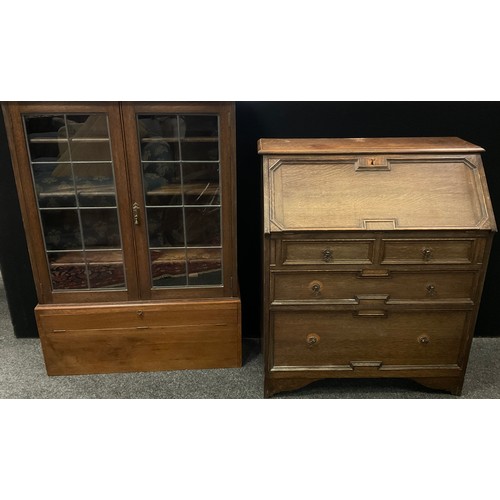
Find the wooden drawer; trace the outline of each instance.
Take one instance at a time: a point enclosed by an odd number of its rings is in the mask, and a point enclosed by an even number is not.
[[[382,243],[383,247],[381,262],[382,265],[389,264],[470,264],[474,262],[475,239],[383,239]]]
[[[210,300],[106,305],[66,306],[38,305],[35,311],[48,374],[53,375],[192,369],[241,366],[241,333],[239,324],[240,304],[238,299]]]
[[[282,240],[282,265],[335,265],[358,264],[370,264],[373,262],[374,248],[374,240],[370,239],[334,239],[330,240]]]
[[[420,366],[457,365],[459,361],[461,343],[467,325],[468,315],[467,311],[441,311],[417,311],[389,312],[387,316],[358,316],[349,311],[331,312],[290,312],[276,311],[272,313],[272,321],[274,328],[274,342],[273,367],[290,367],[357,370],[364,369],[376,370],[387,369],[391,366]]]
[[[457,300],[473,301],[476,279],[476,273],[472,271],[453,271],[405,272],[367,269],[359,272],[278,272],[272,273],[273,301],[310,301],[314,302],[342,300],[356,301],[356,297],[367,294],[387,295],[388,301]]]

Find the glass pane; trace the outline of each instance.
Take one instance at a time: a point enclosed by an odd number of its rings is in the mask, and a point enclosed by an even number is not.
[[[66,207],[76,207],[76,202],[73,178],[71,174],[71,168],[68,176],[54,176],[53,174],[59,165],[47,164],[35,164],[33,167],[33,175],[38,202],[39,207],[43,208]]]
[[[185,125],[185,138],[210,138],[217,139],[218,135],[218,115],[185,115],[181,117]]]
[[[80,211],[85,249],[108,248],[120,248],[120,236],[117,211],[113,209],[86,209]]]
[[[187,284],[186,269],[186,255],[184,249],[169,249],[167,250],[152,250],[150,254],[151,256],[151,268],[153,284],[154,287],[173,287],[184,286]]]
[[[179,164],[173,163],[157,162],[159,163],[143,163],[143,170],[144,188],[146,192],[146,205],[182,205],[181,176]]]
[[[86,254],[88,266],[89,284],[91,289],[116,288],[123,288],[125,285],[125,279],[123,261],[123,256],[121,251],[88,251]]]
[[[147,211],[147,218],[150,247],[183,247],[185,244],[184,238],[183,215],[182,208],[149,208]]]
[[[66,115],[68,134],[69,138],[74,140],[95,139],[105,139],[109,138],[109,133],[107,120],[107,116],[102,113],[97,114],[85,115]]]
[[[109,140],[70,140],[71,159],[73,162],[88,161],[111,161],[111,154]]]
[[[116,198],[112,164],[110,163],[78,163],[73,166],[79,205],[83,207],[95,207],[116,206]]]
[[[167,161],[179,161],[179,125],[177,115],[142,115],[138,117],[138,126],[142,161]]]
[[[187,252],[188,278],[188,284],[191,285],[201,286],[208,285],[222,285],[222,257],[221,250],[213,248],[200,249],[188,249]]]
[[[53,210],[41,210],[41,221],[47,250],[59,250],[82,249],[82,245],[79,220],[77,210],[66,209],[62,210],[55,209]]]
[[[188,142],[182,142],[182,159],[185,161],[217,161],[219,158],[218,142],[206,141],[195,141],[194,139]]]
[[[187,246],[220,246],[221,242],[220,233],[220,209],[212,207],[204,207],[202,208],[185,208],[186,232]]]
[[[41,115],[37,116],[25,116],[26,137],[32,162],[52,162],[56,161],[68,153],[68,145],[64,115]]]
[[[220,205],[219,179],[219,163],[213,164],[193,163],[183,164],[184,200],[184,205]]]
[[[83,252],[62,252],[52,253],[51,251],[48,255],[51,280],[53,289],[58,290],[86,289],[88,287],[86,269]]]
[[[181,141],[181,156],[184,161],[217,161],[219,157],[218,144],[218,115],[186,115],[182,117],[185,124],[186,131],[185,136]]]

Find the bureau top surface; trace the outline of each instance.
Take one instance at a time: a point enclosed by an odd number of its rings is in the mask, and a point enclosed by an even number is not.
[[[367,153],[474,153],[481,153],[485,149],[456,137],[420,137],[416,138],[406,137],[391,137],[387,138],[341,138],[281,139],[263,138],[258,141],[258,154],[344,154]]]

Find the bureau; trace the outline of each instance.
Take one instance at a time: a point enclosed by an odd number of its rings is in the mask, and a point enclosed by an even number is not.
[[[409,378],[429,388],[443,390],[459,396],[462,388],[493,236],[496,227],[481,158],[482,148],[460,138],[431,138],[311,139],[261,139],[257,146],[263,165],[264,234],[263,245],[263,350],[265,362],[264,394],[267,398],[278,392],[299,389],[316,380],[328,378]]]

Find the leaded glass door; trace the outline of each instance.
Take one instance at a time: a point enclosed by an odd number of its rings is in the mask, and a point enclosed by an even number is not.
[[[30,236],[33,240],[30,250],[40,276],[37,287],[47,302],[64,302],[92,300],[117,300],[138,298],[134,253],[131,234],[124,144],[122,138],[119,105],[56,104],[20,105],[17,113],[10,114],[17,127],[18,140],[25,144],[19,150],[19,169],[22,173],[20,180],[29,211]]]
[[[130,170],[136,188],[133,194],[133,205],[136,211],[136,222],[142,266],[140,274],[141,290],[150,289],[150,297],[211,296],[224,295],[228,282],[227,276],[232,272],[232,263],[227,264],[224,257],[231,242],[224,241],[224,227],[230,225],[223,204],[231,198],[228,193],[229,181],[223,177],[230,153],[224,145],[228,140],[228,119],[220,110],[220,106],[140,105],[129,104],[124,107],[125,128],[130,131],[126,138],[130,161],[136,163],[137,167]]]

